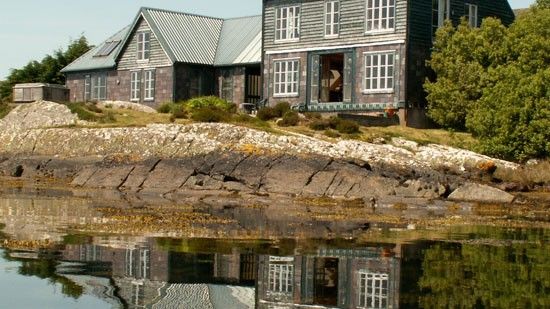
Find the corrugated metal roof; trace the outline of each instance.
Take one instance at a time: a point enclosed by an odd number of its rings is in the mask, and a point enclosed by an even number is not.
[[[219,42],[217,48],[217,52],[214,65],[230,65],[250,63],[259,63],[261,60],[262,16],[252,16],[250,17],[237,18],[224,20]]]
[[[165,49],[169,49],[174,58],[172,61],[197,64],[213,64],[216,56],[217,47],[223,23],[223,19],[214,18],[184,13],[148,8],[143,8],[142,12]]]
[[[123,45],[123,42],[120,43],[109,55],[101,57],[94,57],[99,50],[108,42],[120,40],[121,41],[126,37],[132,26],[129,25],[118,32],[77,59],[61,70],[63,73],[80,71],[84,71],[113,68],[116,67],[116,57]]]

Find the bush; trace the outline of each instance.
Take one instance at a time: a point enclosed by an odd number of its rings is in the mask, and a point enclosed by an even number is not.
[[[191,113],[191,119],[198,122],[207,122],[211,123],[224,122],[230,120],[231,116],[228,111],[220,108],[212,107],[204,107],[202,108],[194,109]]]
[[[175,103],[171,103],[167,102],[169,103],[164,103],[160,105],[157,109],[157,112],[166,114],[171,112],[172,111],[172,107],[174,104]]]
[[[259,128],[268,128],[270,127],[269,123],[260,119],[256,117],[253,117],[247,114],[239,114],[235,116],[234,116],[232,122],[237,123],[249,125]]]
[[[360,132],[359,127],[359,126],[355,121],[347,120],[340,120],[338,124],[336,126],[336,130],[341,133],[344,134],[351,134],[358,133]]]
[[[306,112],[308,113],[304,113],[305,118],[309,120],[318,120],[322,119],[322,117],[321,113],[315,112]]]
[[[258,111],[256,116],[261,120],[266,121],[272,120],[279,117],[277,113],[274,108],[270,107],[265,107],[263,108],[262,108]]]
[[[316,131],[322,131],[327,129],[330,128],[330,125],[328,120],[322,119],[312,121],[309,125],[309,128]]]
[[[279,126],[284,127],[294,126],[298,125],[300,121],[300,117],[298,113],[294,111],[287,111],[284,115],[282,119],[278,124]]]
[[[208,108],[213,109],[223,110],[227,112],[234,113],[236,112],[236,105],[228,102],[227,101],[215,96],[207,96],[205,97],[199,97],[188,100],[184,104],[187,110],[191,111]]]
[[[324,131],[324,135],[331,138],[339,138],[341,135],[337,132],[333,130],[329,129]]]
[[[12,109],[12,108],[9,104],[0,102],[0,119],[4,118]]]
[[[276,116],[279,118],[283,117],[285,114],[291,110],[291,107],[289,103],[285,102],[278,102],[273,108],[274,111]]]
[[[179,104],[174,104],[174,106],[172,106],[171,112],[172,116],[176,119],[180,119],[187,118],[188,114],[183,105]]]

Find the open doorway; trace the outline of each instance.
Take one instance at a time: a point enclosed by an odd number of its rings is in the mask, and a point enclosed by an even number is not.
[[[343,100],[344,72],[344,53],[335,54],[320,55],[320,76],[319,99],[319,103],[342,102]]]
[[[339,261],[335,258],[315,258],[314,294],[314,305],[336,306],[338,298],[338,267]]]

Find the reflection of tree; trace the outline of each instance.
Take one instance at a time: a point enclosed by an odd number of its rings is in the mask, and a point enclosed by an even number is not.
[[[43,258],[35,260],[26,260],[14,258],[11,258],[6,250],[3,258],[7,260],[22,263],[18,270],[18,274],[31,277],[37,277],[41,279],[47,279],[52,284],[60,284],[63,295],[77,299],[81,297],[84,291],[82,287],[76,284],[67,278],[56,274],[56,268],[57,262],[52,259]]]
[[[502,308],[550,308],[550,263],[549,246],[539,246],[523,244],[507,246],[489,246],[446,244],[438,244],[425,251],[425,255],[423,263],[423,275],[419,282],[422,292],[420,299],[420,306],[426,308],[472,308],[479,307]]]

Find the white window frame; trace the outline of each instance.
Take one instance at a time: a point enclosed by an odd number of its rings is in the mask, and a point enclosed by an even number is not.
[[[295,58],[291,59],[279,59],[273,61],[273,89],[274,97],[295,97],[299,96],[300,66],[300,62],[299,58]]]
[[[133,71],[129,74],[131,74],[130,88],[130,101],[135,102],[139,102],[141,98],[141,71]]]
[[[98,75],[92,76],[91,81],[92,79],[92,88],[91,99],[94,100],[100,101],[101,100],[106,100],[107,96],[107,76],[104,74],[100,74]]]
[[[84,82],[84,101],[90,101],[92,96],[91,94],[92,92],[92,76],[88,74],[89,75],[85,75]]]
[[[154,101],[155,99],[155,89],[156,77],[155,70],[147,70],[145,71],[144,72],[144,100],[147,101]]]
[[[478,5],[469,3],[466,3],[465,10],[466,8],[466,16],[468,19],[468,23],[470,27],[478,27]]]
[[[366,271],[358,271],[358,279],[359,293],[358,308],[371,308],[375,309],[382,308],[388,308],[389,296],[389,275],[384,273],[374,273]]]
[[[396,69],[395,71],[397,57],[395,50],[384,51],[368,52],[364,53],[364,68],[363,91],[365,94],[376,93],[392,93],[394,92],[396,76]],[[391,87],[388,87],[388,81],[391,80]],[[388,63],[391,55],[391,65]],[[384,87],[380,87],[383,81]],[[391,67],[391,74],[388,73]],[[376,86],[373,86],[375,81]]]
[[[325,27],[324,25],[325,33],[325,38],[338,38],[340,31],[341,5],[340,0],[326,0],[325,5]]]
[[[294,5],[292,6],[285,6],[279,7],[275,9],[275,42],[294,42],[299,41],[300,37],[301,11],[301,7],[298,5]]]
[[[294,265],[287,263],[269,263],[268,289],[271,293],[282,294],[292,294],[294,285]]]
[[[395,31],[396,13],[396,0],[366,0],[365,32],[368,34],[375,34]]]
[[[137,48],[136,52],[138,61],[149,61],[150,57],[151,45],[151,32],[147,31],[137,32]]]

